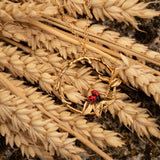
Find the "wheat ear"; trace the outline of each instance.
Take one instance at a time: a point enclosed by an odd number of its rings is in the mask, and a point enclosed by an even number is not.
[[[136,64],[130,64],[128,58],[124,56],[122,56],[122,58],[124,62],[124,66],[123,66],[118,69],[118,73],[123,81],[127,84],[129,84],[130,83],[133,87],[138,88],[139,88],[145,92],[148,96],[152,95],[154,98],[156,103],[160,105],[160,77],[158,76],[153,75],[152,71],[141,66]]]
[[[1,58],[1,62],[0,62],[2,69],[4,66],[6,67],[16,76],[24,77],[32,83],[39,83],[42,89],[50,93],[53,91],[57,96],[55,89],[55,87],[59,78],[58,77],[58,72],[59,70],[59,73],[66,63],[66,62],[59,57],[55,54],[51,54],[46,57],[45,56],[49,53],[42,50],[37,50],[34,57],[25,55],[21,52],[15,50],[18,48],[9,46],[7,47],[3,46],[3,43],[1,43],[1,52],[0,56]],[[64,94],[66,94],[69,99],[70,100],[76,103],[80,103],[81,105],[81,100],[84,100],[84,95],[85,97],[84,90],[86,90],[86,92],[95,81],[95,76],[91,76],[90,74],[91,74],[90,68],[82,67],[78,69],[78,68],[73,66],[72,68],[71,68],[64,74],[63,79],[61,86],[63,90]],[[38,64],[39,62],[36,60],[36,56],[41,62],[42,63]],[[43,64],[42,60],[46,60],[45,64],[44,62]],[[53,65],[49,65],[48,62],[51,64]],[[9,59],[7,60],[3,61],[5,60],[3,59]],[[78,91],[79,89],[80,93]],[[76,73],[78,72],[79,74]],[[71,85],[74,84],[73,86]]]
[[[106,111],[109,110],[109,111],[115,119],[115,115],[118,115],[120,122],[124,124],[127,127],[131,127],[132,131],[136,131],[137,135],[140,137],[145,136],[150,139],[150,135],[152,135],[158,138],[160,138],[160,132],[158,128],[158,124],[155,123],[156,119],[152,118],[149,118],[149,115],[145,112],[147,112],[147,110],[143,108],[138,108],[139,104],[130,103],[122,101],[117,99],[118,100],[116,100],[109,104],[110,103],[103,104],[106,105]]]
[[[18,19],[24,22],[30,17],[31,18],[39,20],[41,16],[52,16],[56,15],[58,11],[56,6],[49,5],[51,4],[49,3],[38,4],[31,2],[27,2],[22,4],[20,3],[14,3],[7,0],[2,0],[2,2],[0,2],[0,8],[1,12],[0,17],[3,22],[12,22],[15,20],[13,19]]]
[[[148,114],[147,113],[147,109],[143,108],[139,108],[140,104],[141,103],[130,103],[128,100],[129,97],[125,94],[118,91],[117,91],[114,98],[110,99],[105,99],[100,102],[97,104],[90,104],[91,106],[95,105],[95,108],[99,109],[101,108],[105,112],[109,111],[112,115],[114,119],[117,114],[121,124],[122,122],[125,126],[130,128],[137,133],[138,137],[140,138],[144,136],[145,136],[149,139],[150,139],[150,135],[160,138],[160,132],[158,128],[159,127],[158,124],[155,123],[156,119],[154,118],[150,118]],[[114,93],[110,93],[111,95]]]
[[[119,22],[125,22],[126,24],[130,23],[131,24],[136,28],[138,28],[137,25],[138,25],[134,17],[136,16],[142,18],[151,18],[160,14],[160,12],[150,9],[146,9],[146,7],[150,3],[138,2],[138,0],[125,0],[121,1],[117,0],[113,0],[89,1],[82,0],[78,1],[70,1],[68,0],[64,2],[59,0],[56,0],[58,1],[53,2],[53,6],[58,6],[60,10],[63,8],[67,10],[68,14],[71,16],[77,17],[77,13],[81,15],[86,14],[88,17],[93,18],[92,15],[92,13],[96,19],[96,20],[100,20],[100,19],[104,21],[105,20],[105,16],[109,18],[109,19],[113,21],[115,19]]]
[[[53,160],[52,156],[54,155],[54,151],[53,149],[50,153],[48,152],[47,152],[42,143],[39,142],[35,144],[28,134],[25,132],[19,130],[18,133],[8,120],[8,122],[5,122],[0,119],[0,132],[2,136],[5,136],[6,140],[6,144],[9,144],[13,149],[15,143],[16,145],[16,146],[20,148],[23,157],[25,154],[29,160],[30,157],[35,157],[33,156],[37,155],[41,158],[45,160]]]
[[[93,52],[94,53],[98,54],[100,56],[109,60],[109,62],[111,62],[113,68],[115,68],[115,66],[118,66],[122,64],[122,62],[118,59],[117,59],[110,55],[115,54],[117,54],[113,51],[97,45],[91,42],[86,42],[85,44],[85,48]],[[74,36],[63,31],[61,31],[55,28],[53,28],[42,23],[34,20],[30,19],[29,23],[33,25],[34,26],[38,27],[45,30],[46,31],[47,31],[56,36],[64,40],[74,44],[77,45],[81,45],[80,41],[79,40],[75,40],[74,37]],[[153,73],[159,74],[157,75],[160,75],[160,73],[157,71],[151,68],[149,69],[153,71]],[[140,63],[138,64],[141,65],[146,68],[148,68],[147,66],[143,65]],[[137,63],[139,62],[136,62],[132,60],[132,62]],[[103,50],[103,49],[106,51],[105,53]]]

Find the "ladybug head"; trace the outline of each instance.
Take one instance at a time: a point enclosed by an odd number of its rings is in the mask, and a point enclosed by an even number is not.
[[[96,102],[97,101],[96,96],[91,95],[91,96],[88,97],[88,101],[91,102]]]
[[[100,95],[98,91],[97,90],[93,90],[92,92],[91,90],[91,94],[94,96],[99,96]]]

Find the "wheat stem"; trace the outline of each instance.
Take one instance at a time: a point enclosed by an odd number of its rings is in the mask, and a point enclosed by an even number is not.
[[[24,51],[28,53],[34,54],[34,51],[27,47],[26,47],[23,45],[19,43],[17,43],[17,42],[10,39],[6,37],[4,37],[1,33],[0,35],[0,39],[1,39],[15,46],[16,46]]]
[[[6,88],[10,90],[16,95],[21,98],[25,100],[28,105],[32,105],[32,103],[28,100],[23,92],[22,92],[16,87],[4,76],[3,75],[0,71],[0,83]]]

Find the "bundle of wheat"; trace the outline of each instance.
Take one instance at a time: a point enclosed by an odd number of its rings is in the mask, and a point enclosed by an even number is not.
[[[107,145],[115,147],[121,146],[125,144],[121,139],[121,134],[109,130],[103,129],[100,124],[93,122],[88,122],[83,115],[95,115],[100,118],[103,112],[109,111],[113,118],[118,117],[119,121],[132,130],[136,132],[139,138],[146,137],[150,140],[150,136],[154,136],[160,139],[160,132],[154,118],[151,119],[146,108],[140,108],[140,103],[134,103],[130,101],[128,96],[120,90],[122,85],[141,89],[148,96],[152,96],[157,104],[160,105],[160,72],[146,65],[146,61],[160,66],[160,53],[149,50],[146,46],[136,43],[135,40],[127,37],[120,37],[119,33],[113,31],[107,30],[107,26],[95,23],[94,19],[104,21],[106,16],[111,20],[115,19],[119,22],[124,22],[132,25],[139,30],[135,17],[146,18],[151,18],[160,14],[160,12],[145,8],[150,3],[139,2],[136,0],[103,0],[99,1],[91,0],[20,0],[2,0],[0,3],[0,102],[0,131],[1,135],[6,137],[6,143],[9,143],[12,148],[14,144],[21,149],[22,155],[26,154],[27,158],[37,156],[43,159],[52,159],[55,154],[67,159],[81,159],[81,155],[87,155],[86,151],[75,144],[76,139],[80,141],[105,159],[113,159],[102,150]],[[53,99],[53,93],[61,102],[61,104],[56,103]]]

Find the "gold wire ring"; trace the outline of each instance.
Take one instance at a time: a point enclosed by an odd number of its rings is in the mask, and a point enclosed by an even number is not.
[[[104,63],[102,59],[95,58],[91,57],[81,57],[79,58],[74,60],[68,63],[68,64],[61,72],[59,76],[59,79],[57,85],[55,89],[58,90],[59,93],[61,97],[62,102],[67,104],[70,105],[71,105],[71,102],[66,100],[66,97],[65,99],[63,92],[62,94],[61,85],[62,79],[64,74],[73,64],[78,62],[84,60],[88,61],[89,64],[92,64],[92,61],[90,60],[94,60],[99,62],[106,66],[109,70],[111,75],[112,75],[113,71],[110,67],[110,66]],[[99,74],[97,75],[102,75],[102,73],[101,73],[97,71],[95,71]]]

